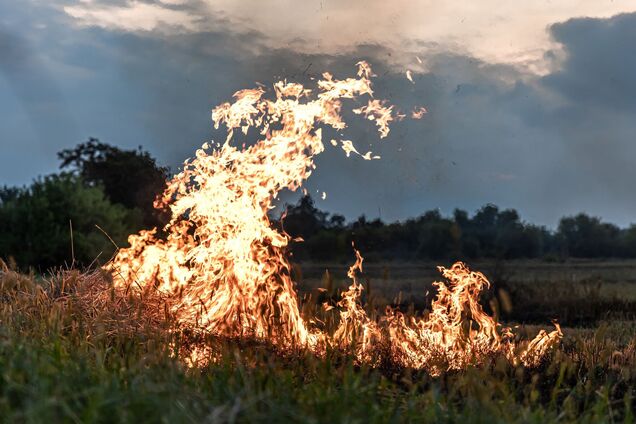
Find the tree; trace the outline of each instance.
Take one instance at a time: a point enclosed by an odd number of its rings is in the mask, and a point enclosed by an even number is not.
[[[602,223],[600,219],[596,217],[591,217],[583,213],[581,213],[573,217],[561,218],[557,235],[561,242],[566,253],[571,256],[576,257],[606,257],[617,256],[618,251],[620,231],[618,227],[612,224]]]
[[[282,220],[284,230],[293,237],[300,237],[306,239],[314,235],[327,226],[327,213],[323,212],[316,208],[313,200],[310,195],[305,195],[298,201],[296,205],[286,207],[284,216]]]
[[[168,212],[155,209],[153,202],[165,189],[168,172],[167,168],[159,167],[149,153],[141,149],[135,150],[123,150],[101,142],[95,138],[91,138],[86,142],[80,144],[72,149],[67,149],[58,153],[58,157],[62,162],[59,168],[69,170],[73,173],[80,176],[84,182],[93,187],[102,186],[104,192],[110,201],[131,209],[138,209],[141,213],[143,226],[147,228],[155,227],[162,228],[166,224],[169,217]]]
[[[21,268],[36,267],[42,270],[66,264],[71,265],[74,258],[76,265],[88,265],[93,262],[102,263],[109,259],[115,248],[106,235],[95,226],[99,225],[118,245],[123,245],[127,237],[140,220],[139,214],[129,210],[120,205],[112,204],[99,186],[93,187],[88,186],[77,176],[69,174],[61,174],[38,179],[28,188],[14,190],[11,198],[0,203],[0,257],[13,257]]]
[[[0,205],[1,205],[14,199],[19,195],[20,191],[20,189],[16,187],[11,187],[5,186],[1,188],[0,189]]]
[[[427,212],[417,220],[419,231],[418,230],[419,245],[417,249],[417,254],[419,258],[427,258],[438,259],[445,258],[454,253],[456,243],[453,237],[453,222],[442,217],[438,210],[434,210]]]
[[[346,222],[346,220],[344,216],[339,214],[332,214],[328,221],[328,226],[333,229],[340,230],[344,229]]]
[[[632,224],[630,226],[622,231],[621,240],[621,256],[630,257],[636,257],[636,225]]]
[[[468,217],[468,212],[456,208],[453,213],[453,219],[456,226],[455,234],[460,238],[456,243],[457,250],[461,256],[469,258],[476,258],[481,256],[480,244],[475,233],[472,220]]]
[[[481,254],[485,256],[492,257],[496,256],[496,248],[495,244],[497,235],[497,224],[499,213],[498,207],[488,203],[487,205],[478,210],[472,220],[472,229],[479,243]]]

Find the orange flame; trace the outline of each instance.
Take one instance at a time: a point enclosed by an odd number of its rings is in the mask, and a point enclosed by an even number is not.
[[[340,130],[347,127],[341,116],[342,100],[374,95],[370,79],[374,75],[368,63],[358,62],[358,77],[338,80],[327,72],[317,83],[318,94],[300,84],[280,81],[273,85],[275,99],[267,99],[263,88],[241,90],[234,94],[234,101],[222,104],[211,113],[215,126],[226,125],[229,132],[224,143],[212,150],[206,143],[170,182],[159,203],[171,207],[172,219],[165,229],[165,240],[158,238],[155,231],[144,231],[129,237],[130,247],[120,251],[108,267],[115,276],[117,287],[135,290],[155,289],[172,295],[174,314],[181,323],[220,336],[255,338],[285,349],[299,346],[321,355],[328,346],[350,351],[362,363],[378,364],[380,352],[388,353],[391,360],[403,366],[424,369],[435,374],[481,362],[490,355],[501,352],[514,363],[536,364],[562,336],[559,327],[551,333],[542,332],[522,351],[513,345],[511,329],[499,326],[478,304],[480,290],[489,283],[481,273],[471,272],[462,262],[440,270],[450,284],[437,283],[438,294],[427,319],[410,317],[389,308],[384,317],[376,320],[369,317],[361,304],[362,285],[357,282],[356,275],[362,268],[362,256],[356,251],[356,261],[348,273],[353,282],[338,304],[340,320],[334,333],[316,328],[301,315],[290,264],[284,253],[291,238],[271,227],[268,215],[274,199],[282,189],[298,190],[315,168],[313,158],[324,150],[320,125]],[[352,111],[376,122],[381,138],[389,133],[389,123],[399,116],[384,102],[371,98],[366,105]],[[247,135],[251,129],[257,129],[261,138],[251,146],[239,148],[233,145],[235,129]],[[366,159],[377,159],[371,152],[360,154],[349,140],[340,140],[341,146],[347,154],[356,153]]]

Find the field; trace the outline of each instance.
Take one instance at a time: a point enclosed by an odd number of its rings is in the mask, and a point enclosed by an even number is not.
[[[472,269],[483,272],[491,283],[490,293],[486,293],[486,300],[493,300],[497,303],[486,302],[507,321],[517,321],[525,323],[548,324],[554,319],[567,326],[593,327],[603,320],[636,320],[636,261],[586,261],[580,260],[563,263],[553,263],[534,261],[477,261],[469,264]],[[412,305],[421,310],[426,308],[435,294],[431,283],[442,279],[435,263],[373,263],[365,265],[364,283],[367,294],[377,306],[400,304],[406,308]],[[300,294],[311,295],[319,287],[333,287],[334,292],[350,284],[346,276],[347,265],[319,264],[298,265],[297,278]]]
[[[494,286],[482,299],[504,322],[520,323],[519,334],[535,334],[539,328],[548,328],[553,317],[564,324],[564,342],[536,370],[512,366],[502,358],[493,358],[486,364],[432,378],[423,372],[387,367],[372,368],[355,365],[349,357],[338,352],[328,352],[326,358],[317,358],[302,352],[276,352],[265,344],[233,340],[199,339],[185,331],[169,331],[173,326],[169,314],[157,313],[161,300],[146,292],[140,296],[115,294],[103,273],[59,272],[48,277],[23,276],[4,267],[0,276],[0,422],[10,422],[426,422],[633,422],[636,392],[636,261],[581,262],[561,263],[523,262],[486,262],[470,264],[490,276]],[[378,308],[391,303],[417,315],[434,295],[429,282],[439,278],[433,264],[393,264],[372,264],[365,268],[366,302]],[[346,265],[302,264],[294,269],[304,304],[309,305],[334,295],[345,283]],[[220,361],[193,367],[183,365],[189,345],[206,344],[222,354]]]

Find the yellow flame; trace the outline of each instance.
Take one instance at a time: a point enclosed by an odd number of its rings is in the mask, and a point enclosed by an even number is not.
[[[411,113],[411,118],[414,119],[421,119],[425,116],[424,115],[428,113],[427,109],[424,107],[416,107]]]
[[[373,95],[371,80],[373,73],[368,63],[358,62],[358,77],[338,80],[327,72],[317,83],[317,93],[299,84],[280,81],[273,85],[274,99],[267,99],[263,88],[241,90],[234,94],[234,100],[220,105],[211,113],[216,127],[227,126],[228,134],[225,142],[212,149],[206,143],[184,166],[183,171],[173,177],[157,205],[169,206],[173,215],[162,240],[153,229],[129,237],[130,247],[120,251],[109,266],[118,287],[128,290],[158,290],[171,294],[173,313],[181,323],[219,336],[255,338],[284,349],[300,347],[321,355],[328,346],[350,351],[362,363],[377,364],[382,354],[401,366],[425,369],[434,374],[480,362],[494,353],[505,354],[513,363],[536,364],[562,336],[559,328],[550,333],[542,332],[522,351],[514,346],[511,329],[500,326],[484,312],[478,302],[480,291],[489,283],[482,274],[470,271],[462,262],[440,270],[449,283],[437,283],[438,293],[427,319],[411,317],[390,309],[381,319],[372,319],[363,308],[360,300],[363,289],[356,276],[362,269],[362,256],[355,250],[356,261],[348,273],[353,282],[337,304],[340,320],[335,331],[320,330],[302,317],[289,262],[285,254],[290,239],[288,235],[273,228],[268,217],[274,199],[282,189],[298,190],[315,168],[313,158],[324,150],[321,125],[339,130],[347,127],[341,116],[342,100]],[[389,134],[389,123],[401,115],[393,113],[393,106],[372,98],[364,105],[352,111],[375,122],[381,138]],[[247,135],[252,128],[261,135],[255,144],[239,148],[233,145],[235,129]],[[354,152],[367,160],[379,158],[370,152],[361,155],[349,140],[341,140],[341,146],[348,156]],[[199,361],[195,351],[188,361]]]
[[[386,137],[390,131],[389,126],[390,122],[394,120],[393,111],[393,106],[385,106],[386,102],[375,99],[369,100],[367,105],[353,110],[354,113],[364,115],[368,120],[375,121],[381,138]]]

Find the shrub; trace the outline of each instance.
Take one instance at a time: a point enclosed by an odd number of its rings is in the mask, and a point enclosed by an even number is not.
[[[60,174],[37,179],[30,187],[12,191],[11,196],[0,196],[0,257],[13,257],[20,267],[36,267],[41,270],[74,262],[85,266],[95,262],[105,262],[115,250],[114,242],[120,245],[125,242],[126,238],[142,219],[138,210],[129,210],[108,200],[100,186],[86,186],[80,177],[67,174]],[[108,238],[97,226],[103,229],[113,241]]]

